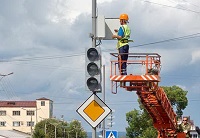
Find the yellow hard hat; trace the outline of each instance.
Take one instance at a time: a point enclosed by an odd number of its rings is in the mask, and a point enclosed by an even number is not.
[[[127,20],[128,22],[129,19],[128,14],[121,14],[119,19],[122,20],[120,19]]]

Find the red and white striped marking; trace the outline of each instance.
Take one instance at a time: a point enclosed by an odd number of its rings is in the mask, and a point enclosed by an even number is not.
[[[142,80],[158,80],[158,78],[154,75],[142,75],[140,76],[144,79]]]
[[[126,75],[113,75],[115,76],[111,76],[110,79],[110,80],[115,81],[120,80],[124,80],[125,77],[126,79]]]
[[[142,81],[142,80],[149,81],[159,81],[159,80],[157,75],[114,75],[110,77],[110,80],[113,81],[124,81],[122,80],[130,81],[135,81],[133,80]]]

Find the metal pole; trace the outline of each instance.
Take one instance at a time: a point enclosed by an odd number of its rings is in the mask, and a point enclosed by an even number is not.
[[[31,115],[31,138],[33,137],[32,130],[32,125],[33,127],[32,120],[32,113]]]
[[[63,138],[65,138],[65,134],[64,121],[64,115],[61,115],[62,124],[63,132]]]
[[[103,65],[103,92],[102,90],[103,94],[103,101],[105,104],[105,65]],[[103,132],[102,137],[105,138],[105,118],[102,123],[102,128]]]
[[[37,110],[38,110],[36,106],[36,123],[38,123],[37,116]]]
[[[45,137],[46,135],[46,121],[45,123]]]
[[[55,138],[56,138],[56,124],[55,126]]]
[[[65,135],[66,131],[65,133],[65,127],[64,130],[64,138],[66,137]]]
[[[92,138],[96,138],[96,127],[93,127],[92,136]]]
[[[96,46],[96,0],[92,0],[92,36],[93,34],[92,41],[92,47],[95,48]],[[96,127],[92,127],[92,138],[96,138]]]
[[[92,0],[92,36],[93,34],[92,41],[92,47],[96,47],[96,0]]]

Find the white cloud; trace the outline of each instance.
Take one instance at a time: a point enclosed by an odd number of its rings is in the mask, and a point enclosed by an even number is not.
[[[10,80],[13,85],[13,91],[17,94],[14,96],[8,95],[10,99],[24,99],[37,98],[45,96],[54,100],[54,102],[66,101],[66,98],[72,98],[70,102],[73,106],[69,110],[74,109],[74,113],[70,112],[69,118],[77,117],[75,111],[78,104],[87,99],[90,94],[85,91],[85,64],[84,59],[85,47],[91,47],[91,40],[88,35],[92,29],[91,25],[92,19],[91,15],[92,9],[92,0],[79,1],[69,0],[21,0],[15,1],[7,0],[5,1],[0,1],[0,58],[8,60],[11,62],[1,62],[0,72],[5,73],[14,72],[13,77],[9,76]],[[130,44],[130,52],[155,52],[161,55],[162,68],[161,72],[164,74],[168,73],[173,75],[166,84],[174,83],[183,86],[189,90],[193,85],[193,79],[191,79],[189,84],[185,78],[175,81],[173,74],[181,76],[199,74],[199,69],[194,70],[194,63],[198,63],[200,58],[199,45],[199,37],[177,41],[171,41],[164,43],[160,43],[152,45],[146,45],[142,47],[133,47],[139,45],[159,41],[200,32],[199,24],[200,24],[199,15],[195,13],[174,8],[169,8],[154,4],[133,0],[127,2],[116,0],[107,0],[99,1],[97,0],[98,14],[105,15],[105,17],[118,17],[122,13],[128,13],[130,18],[130,24],[132,31],[132,37],[135,42]],[[116,112],[116,123],[123,115],[124,121],[120,123],[126,123],[124,114],[135,107],[131,104],[120,104],[120,101],[125,101],[130,100],[136,101],[136,96],[132,97],[121,88],[116,96],[110,93],[110,83],[109,79],[110,73],[110,57],[109,52],[118,52],[115,48],[116,41],[102,41],[103,62],[106,66],[106,89],[107,99],[111,104],[112,108],[123,109],[124,113],[120,112]],[[186,4],[179,0],[172,2],[166,1],[152,1],[173,6],[180,4],[189,8],[196,7],[192,5],[200,3],[196,0],[191,1]],[[55,115],[59,117],[61,113],[66,115],[68,111],[63,113],[63,108],[70,105],[62,104],[56,104]],[[192,90],[197,91],[199,87],[198,84],[195,84]],[[195,68],[199,68],[199,64],[195,64]],[[120,130],[125,130],[122,124]],[[27,60],[25,61],[12,61],[14,60]],[[120,107],[125,105],[130,108]],[[196,82],[200,79],[196,77]]]
[[[52,21],[56,23],[61,22],[64,20],[65,21],[71,23],[75,22],[74,21],[80,14],[85,13],[90,13],[92,10],[91,5],[92,7],[92,1],[88,0],[82,1],[77,1],[79,2],[72,0],[56,0],[58,1],[54,1],[54,9],[55,7],[53,14],[49,16],[51,20]]]
[[[191,63],[193,63],[193,64],[200,61],[200,50],[196,50],[198,51],[193,51],[192,54],[192,58]]]

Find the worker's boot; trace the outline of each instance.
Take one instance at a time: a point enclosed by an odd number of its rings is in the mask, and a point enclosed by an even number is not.
[[[121,71],[121,75],[127,75],[127,73],[126,69],[122,69]]]

